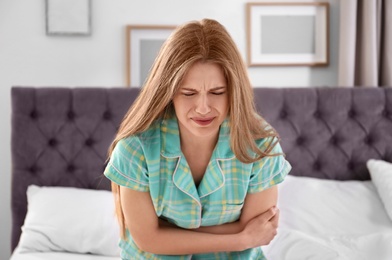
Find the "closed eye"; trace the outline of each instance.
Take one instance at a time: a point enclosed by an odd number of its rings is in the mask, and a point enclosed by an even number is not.
[[[195,95],[195,93],[181,93],[185,96],[191,96]]]
[[[220,95],[225,94],[225,91],[221,92],[211,92],[211,94],[216,95]]]

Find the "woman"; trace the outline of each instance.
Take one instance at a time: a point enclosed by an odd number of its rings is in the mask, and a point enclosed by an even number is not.
[[[115,196],[117,212],[122,232],[120,244],[122,259],[265,259],[260,246],[268,244],[276,234],[279,213],[275,206],[277,201],[277,189],[275,185],[282,181],[291,168],[283,156],[276,133],[255,111],[252,88],[243,62],[235,44],[223,26],[214,20],[205,19],[199,22],[192,22],[178,28],[164,44],[138,97],[126,115],[109,152],[110,158],[105,174],[112,182],[112,189]]]

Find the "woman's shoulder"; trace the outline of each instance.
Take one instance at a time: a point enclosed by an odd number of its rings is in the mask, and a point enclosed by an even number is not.
[[[160,138],[160,126],[161,120],[157,119],[159,120],[154,121],[147,129],[147,130],[137,133],[134,134],[124,138],[119,141],[120,142],[128,144],[137,142],[138,143],[142,145],[147,143],[154,142],[158,139]]]
[[[157,119],[149,126],[147,130],[144,131],[137,134],[135,135],[142,140],[149,140],[152,138],[160,138],[161,126],[162,119]]]
[[[260,119],[260,130],[261,134],[255,141],[259,148],[264,148],[263,150],[267,149],[270,145],[277,143],[279,143],[279,136],[275,129],[266,120],[262,119]]]
[[[114,153],[119,153],[123,155],[132,156],[139,155],[139,158],[148,158],[154,160],[159,155],[161,143],[160,145],[160,133],[159,122],[153,122],[148,129],[142,132],[134,134],[119,140],[113,152]]]

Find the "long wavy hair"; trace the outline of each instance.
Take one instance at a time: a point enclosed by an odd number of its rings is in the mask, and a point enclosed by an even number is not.
[[[172,100],[189,68],[197,61],[217,63],[222,68],[227,82],[229,101],[229,111],[231,148],[237,159],[244,163],[251,163],[269,155],[276,142],[271,141],[265,150],[261,150],[256,144],[255,140],[262,138],[273,137],[269,140],[277,140],[278,135],[272,127],[264,128],[264,119],[257,112],[255,108],[253,91],[244,62],[233,40],[225,28],[215,20],[204,19],[200,21],[193,21],[178,27],[163,45],[137,98],[126,114],[120,126],[116,136],[109,149],[109,158],[118,141],[122,139],[147,130],[154,121],[164,116],[166,111],[173,111]],[[115,196],[116,212],[119,220],[122,237],[125,238],[125,222],[121,205],[119,185],[112,182],[112,190]]]

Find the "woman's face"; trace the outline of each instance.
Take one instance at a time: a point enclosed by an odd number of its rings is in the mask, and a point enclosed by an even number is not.
[[[214,137],[218,134],[220,125],[224,120],[228,113],[229,106],[227,82],[221,67],[215,63],[207,62],[195,62],[191,67],[185,76],[178,91],[173,98],[173,102],[176,115],[178,119],[181,134],[181,138],[204,137]]]

